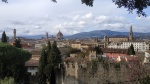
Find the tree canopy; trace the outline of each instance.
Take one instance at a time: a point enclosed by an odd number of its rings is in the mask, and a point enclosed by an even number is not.
[[[60,65],[62,61],[61,55],[60,55],[61,53],[58,48],[57,45],[56,41],[53,42],[52,47],[50,41],[48,41],[46,48],[43,49],[41,55],[39,63],[38,74],[39,84],[46,84],[47,79],[50,84],[54,84],[56,83],[56,79],[55,77],[58,72],[59,71],[55,71],[58,70],[60,67]]]
[[[133,44],[130,44],[132,45],[128,48],[127,55],[135,55],[135,53]]]
[[[1,42],[6,43],[7,43],[7,37],[5,32],[5,30],[2,34]]]
[[[29,60],[31,57],[31,53],[29,53],[29,52],[22,49],[18,48],[15,47],[10,45],[11,44],[4,43],[0,43],[0,79],[2,79],[6,77],[13,77],[15,81],[15,83],[20,84],[23,82],[25,82],[25,80],[29,78],[26,78],[27,74],[27,70],[26,72],[27,69],[25,67],[25,62]],[[23,83],[26,84],[28,83]]]
[[[21,39],[16,39],[13,45],[18,48],[22,48],[21,41]]]
[[[123,7],[127,9],[129,12],[130,13],[134,12],[133,11],[133,10],[137,10],[136,11],[139,17],[140,16],[143,15],[141,16],[146,16],[146,14],[143,10],[150,6],[150,0],[112,0],[113,4],[114,2],[116,6],[117,4],[118,8],[119,8]],[[94,2],[94,0],[81,0],[82,4],[86,4],[88,6],[92,7]],[[2,0],[3,2],[8,3],[7,0]],[[53,2],[58,2],[55,0],[50,0]]]

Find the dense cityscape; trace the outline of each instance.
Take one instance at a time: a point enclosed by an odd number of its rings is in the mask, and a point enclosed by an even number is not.
[[[0,68],[0,84],[150,84],[150,29],[149,31],[150,23],[150,13],[149,9],[150,4],[150,0],[0,0]]]
[[[25,59],[25,63],[13,65],[8,65],[7,63],[3,65],[3,60],[1,60],[1,66],[2,70],[0,78],[7,77],[12,77],[8,80],[13,80],[18,83],[23,81],[27,84],[29,83],[33,84],[38,83],[42,84],[44,82],[46,83],[53,78],[53,79],[56,84],[98,84],[113,83],[117,84],[122,83],[132,83],[136,84],[140,83],[144,84],[148,84],[150,79],[149,77],[150,73],[150,64],[149,66],[150,60],[150,42],[146,40],[139,40],[135,39],[133,35],[134,35],[133,30],[131,25],[129,29],[129,36],[121,37],[113,37],[105,35],[103,39],[97,37],[77,39],[65,39],[62,32],[59,29],[57,35],[52,35],[50,38],[47,31],[45,37],[41,37],[41,39],[32,39],[21,37],[17,37],[17,31],[15,28],[12,32],[14,36],[10,39],[6,36],[5,32],[3,32],[1,40],[4,44],[1,43],[1,50],[3,50],[3,45],[8,46],[12,46],[23,49],[27,53],[23,53],[28,57],[24,57]],[[27,76],[20,79],[16,79],[17,77],[13,74],[13,70],[9,72],[8,66],[17,66],[19,67],[24,66],[26,69]],[[6,70],[6,74],[4,74],[3,69]],[[4,52],[9,53],[9,49]],[[6,56],[5,60],[9,60]],[[0,54],[4,56],[4,53]],[[53,82],[49,82],[51,84],[53,84]],[[17,58],[20,60],[22,58]],[[5,68],[2,66],[7,66]],[[52,73],[54,73],[52,78]],[[19,75],[18,73],[18,77],[20,77]],[[24,75],[26,74],[21,74]]]

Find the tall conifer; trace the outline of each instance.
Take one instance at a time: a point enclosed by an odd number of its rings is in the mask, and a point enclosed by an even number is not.
[[[7,43],[7,35],[6,37],[5,30],[2,34],[1,42],[6,43]]]
[[[21,39],[16,39],[14,43],[14,46],[18,48],[22,48],[21,41]]]
[[[56,84],[56,76],[55,71],[53,66],[52,68],[50,81],[50,84]]]
[[[132,45],[128,48],[127,55],[135,55],[135,53],[133,44],[130,44]]]
[[[39,84],[46,84],[46,74],[44,72],[45,68],[47,64],[47,59],[45,51],[45,49],[43,49],[41,55],[39,62],[38,74],[38,78]]]

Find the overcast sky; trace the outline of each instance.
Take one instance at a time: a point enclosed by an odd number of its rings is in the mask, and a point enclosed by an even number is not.
[[[70,35],[75,34],[81,32],[86,32],[94,30],[102,30],[106,29],[116,31],[129,31],[129,28],[132,23],[133,26],[133,31],[138,32],[150,32],[150,12],[148,12],[149,9],[145,10],[148,16],[146,17],[138,17],[134,11],[133,14],[128,14],[130,13],[126,10],[128,9],[121,8],[117,8],[117,7],[113,2],[112,4],[112,0],[96,0],[94,1],[94,5],[93,7],[89,7],[83,4],[81,4],[81,0],[57,0],[57,3],[54,3],[49,0],[8,0],[8,4],[1,2],[0,3],[0,32],[1,34],[4,30],[8,36],[12,36],[13,34],[13,29],[16,28],[18,36],[23,35],[39,35],[43,34],[44,36],[47,31],[50,35],[56,35],[56,34],[59,30],[65,35]]]

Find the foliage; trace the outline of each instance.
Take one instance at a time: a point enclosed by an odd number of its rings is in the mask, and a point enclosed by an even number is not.
[[[119,8],[123,7],[128,9],[127,12],[128,10],[130,14],[131,12],[132,14],[133,10],[138,10],[136,11],[139,17],[140,16],[143,15],[141,16],[146,16],[145,12],[142,11],[150,6],[150,0],[112,0],[113,4],[114,2],[116,6],[117,4],[118,8]],[[86,4],[88,6],[92,7],[93,5],[94,0],[81,0],[82,4]],[[3,2],[8,3],[7,0],[2,0]],[[54,2],[58,2],[56,0],[52,0]]]
[[[108,62],[105,62],[104,61],[103,66],[108,72],[109,68],[109,63]]]
[[[48,61],[49,59],[49,63],[51,63],[51,64],[54,68],[58,68],[60,63],[62,62],[62,59],[60,53],[61,55],[61,53],[58,48],[57,45],[56,41],[54,41],[53,45],[52,43],[52,48],[50,53],[49,56]]]
[[[14,77],[15,82],[20,82],[20,81],[22,82],[28,78],[25,77],[27,77],[26,73],[25,62],[29,60],[31,57],[31,53],[30,53],[27,51],[17,48],[5,43],[0,43],[0,79],[2,79],[6,77]]]
[[[7,35],[6,37],[5,30],[2,34],[1,42],[6,43],[7,43]]]
[[[92,62],[92,68],[95,69],[97,68],[97,64],[98,60],[97,59],[93,59]]]
[[[79,57],[84,58],[85,57],[85,53],[84,52],[80,52],[79,55]]]
[[[141,80],[140,79],[140,84],[150,84],[150,77],[148,75],[147,77]]]
[[[104,58],[102,57],[98,57],[98,61],[100,62],[104,62]]]
[[[95,47],[94,49],[96,52],[96,54],[103,54],[103,52],[100,47]]]
[[[45,49],[42,50],[42,51],[39,64],[40,64],[39,66],[38,73],[39,77],[38,75],[39,79],[39,84],[46,84],[47,79],[48,80],[50,84],[54,84],[56,83],[56,79],[55,76],[57,72],[53,71],[59,69],[60,67],[60,65],[62,61],[61,55],[60,55],[61,53],[58,48],[57,45],[56,41],[53,42],[52,47],[49,40],[47,46]],[[54,83],[51,83],[52,82]]]
[[[2,80],[0,80],[0,84],[15,84],[14,81],[14,79],[13,78],[9,78],[7,77]]]
[[[50,84],[56,84],[56,77],[54,67],[52,67],[51,75],[50,79],[51,77],[50,81]]]
[[[21,39],[16,39],[13,45],[18,48],[22,48],[21,41]]]
[[[128,48],[127,55],[135,55],[135,53],[134,48],[132,43],[131,46]]]
[[[43,48],[39,62],[38,73],[38,78],[39,82],[38,80],[39,84],[46,84],[46,74],[44,73],[45,67],[47,64],[47,57],[44,49]]]
[[[48,55],[51,49],[51,44],[49,40],[47,43],[46,51],[47,55]]]
[[[121,68],[120,63],[120,62],[116,63],[115,64],[114,66],[116,69]]]
[[[82,51],[79,49],[74,48],[70,48],[70,53],[77,53]]]

